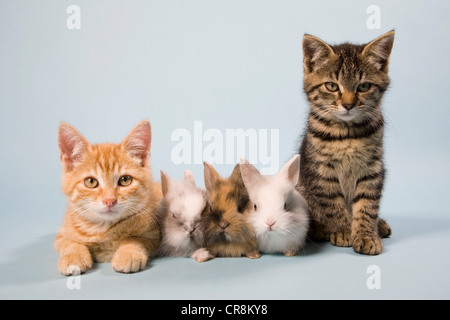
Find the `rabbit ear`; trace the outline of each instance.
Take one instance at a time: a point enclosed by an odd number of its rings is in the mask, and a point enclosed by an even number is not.
[[[299,154],[297,154],[289,160],[283,167],[277,175],[281,176],[286,179],[293,188],[297,185],[299,177],[299,165],[300,161]]]
[[[219,174],[217,172],[209,163],[205,162],[204,163],[204,178],[205,186],[208,191],[211,191],[213,188],[215,182],[221,180],[221,178]]]
[[[246,159],[242,157],[240,159],[240,164],[249,164],[249,161]]]
[[[240,169],[243,182],[249,193],[252,192],[249,190],[252,190],[256,185],[260,183],[261,177],[262,177],[259,171],[251,164],[247,162],[248,163],[240,164]]]
[[[236,181],[237,180],[241,180],[240,165],[241,164],[237,164],[234,168],[232,173],[230,177],[232,179]]]
[[[184,174],[184,180],[194,186],[195,186],[195,179],[193,174],[190,170],[186,170]]]
[[[160,172],[161,174],[161,184],[163,195],[164,196],[166,196],[169,191],[169,184],[171,184],[171,180],[172,180],[165,172],[161,170]]]

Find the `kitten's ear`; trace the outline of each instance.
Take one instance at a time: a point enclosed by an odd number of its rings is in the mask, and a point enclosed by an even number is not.
[[[206,162],[204,162],[204,178],[205,186],[208,191],[211,191],[213,188],[215,182],[220,180],[222,179],[215,169],[209,164]]]
[[[70,124],[62,122],[59,126],[58,133],[58,143],[60,152],[60,156],[61,162],[65,171],[72,171],[77,164],[83,160],[84,155],[90,146],[89,142],[83,137],[83,135],[72,126]]]
[[[390,54],[393,46],[395,34],[395,30],[393,30],[379,37],[366,45],[363,50],[362,55],[367,60],[372,63],[381,71],[387,72],[389,61]]]
[[[282,177],[282,178],[287,180],[290,186],[293,188],[297,185],[299,178],[299,170],[300,158],[299,154],[297,154],[293,157],[285,164],[277,175]]]
[[[184,174],[184,180],[194,186],[195,186],[195,179],[193,174],[190,170],[186,170]]]
[[[161,184],[162,192],[164,197],[166,196],[169,190],[170,177],[164,172],[165,171],[160,170],[161,178]]]
[[[323,41],[318,38],[308,34],[305,34],[303,38],[302,44],[303,50],[303,56],[304,70],[309,73],[314,71],[318,69],[326,63],[334,54],[333,49],[327,44]]]
[[[143,120],[137,124],[122,142],[122,145],[129,154],[138,161],[141,166],[146,167],[150,165],[149,161],[150,157],[151,137],[151,128],[150,124],[148,120]]]
[[[246,188],[249,193],[249,195],[254,188],[254,187],[260,183],[262,177],[259,171],[251,164],[247,162],[245,163],[241,163],[240,165],[240,169],[242,180]]]

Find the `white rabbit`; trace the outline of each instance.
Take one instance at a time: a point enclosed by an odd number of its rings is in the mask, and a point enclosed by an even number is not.
[[[263,253],[273,253],[282,252],[286,256],[293,256],[298,254],[300,248],[304,246],[309,225],[309,216],[306,202],[296,189],[299,177],[299,155],[295,155],[283,167],[278,174],[271,176],[262,176],[257,169],[245,160],[241,160],[241,173],[243,181],[246,187],[253,206],[248,218],[254,229],[257,236],[259,250]]]
[[[194,178],[192,172],[188,170],[185,172],[183,181],[175,181],[161,170],[161,184],[163,196],[158,209],[158,215],[162,225],[162,239],[157,255],[162,256],[171,256],[186,257],[190,256],[198,262],[203,262],[208,260],[213,257],[204,247],[204,237],[201,224],[202,222],[201,215],[207,205],[206,191],[196,187]]]

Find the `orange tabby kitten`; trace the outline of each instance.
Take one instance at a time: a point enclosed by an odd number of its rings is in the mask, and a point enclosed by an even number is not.
[[[152,181],[152,175],[150,164],[151,126],[146,119],[137,125],[120,144],[108,144],[92,145],[73,127],[66,123],[59,124],[58,141],[62,166],[62,188],[68,199],[68,208],[63,224],[56,237],[55,246],[60,256],[58,267],[61,274],[68,275],[83,273],[92,267],[93,261],[102,262],[111,262],[115,271],[126,273],[139,271],[146,266],[149,255],[153,253],[160,243],[161,233],[156,217],[156,207],[162,195],[160,186]]]

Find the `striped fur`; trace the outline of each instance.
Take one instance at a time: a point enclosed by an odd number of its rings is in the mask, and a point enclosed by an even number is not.
[[[149,121],[141,121],[121,144],[108,144],[92,145],[74,128],[65,122],[60,125],[58,137],[63,169],[62,188],[68,199],[68,207],[63,224],[56,237],[55,246],[60,256],[58,266],[61,273],[67,275],[84,272],[91,268],[94,262],[111,262],[116,271],[128,273],[138,271],[146,266],[148,258],[160,244],[161,232],[156,216],[157,203],[162,196],[161,187],[153,181],[149,162],[151,133]],[[118,186],[118,179],[125,174],[133,177],[129,186]],[[87,187],[84,182],[87,177],[95,178],[98,182],[98,186],[94,188]],[[108,208],[105,203],[114,200],[114,205]]]
[[[356,252],[364,254],[380,254],[383,246],[380,236],[385,237],[391,235],[391,229],[384,220],[378,218],[378,214],[385,176],[385,170],[383,162],[383,144],[384,120],[380,106],[383,95],[389,84],[388,70],[389,58],[394,38],[394,30],[365,45],[346,44],[331,46],[316,37],[305,35],[303,41],[304,65],[304,88],[310,107],[306,128],[300,150],[301,160],[299,189],[307,201],[313,221],[310,232],[310,237],[319,240],[329,240],[335,246],[352,246]]]

